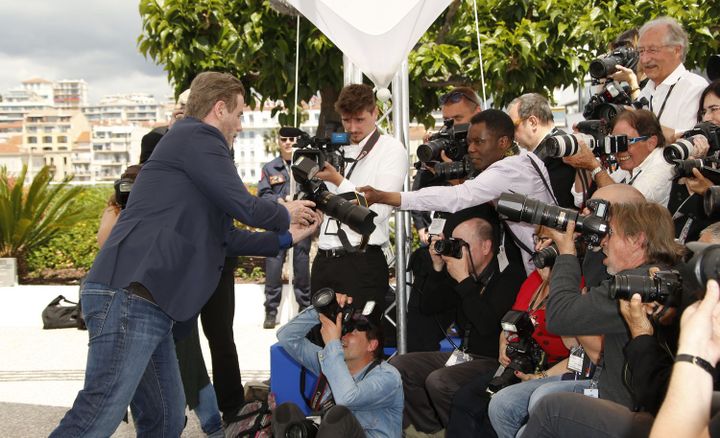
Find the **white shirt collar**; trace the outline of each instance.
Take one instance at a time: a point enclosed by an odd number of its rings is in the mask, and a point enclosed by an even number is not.
[[[665,85],[669,86],[673,85],[678,82],[683,75],[687,70],[681,62],[676,69],[659,85]],[[650,80],[648,84],[651,90],[656,90],[657,86],[654,81]]]

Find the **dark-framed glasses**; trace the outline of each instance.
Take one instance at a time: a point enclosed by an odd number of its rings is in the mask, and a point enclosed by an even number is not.
[[[634,137],[632,138],[628,138],[628,144],[634,144],[639,142],[644,141],[649,139],[649,136],[645,135],[645,136]]]
[[[441,107],[449,103],[457,103],[461,101],[463,97],[476,106],[481,106],[478,97],[472,93],[472,95],[463,91],[456,90],[445,94],[441,96],[439,100]]]

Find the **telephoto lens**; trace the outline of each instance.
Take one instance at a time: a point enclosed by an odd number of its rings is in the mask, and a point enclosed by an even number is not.
[[[720,186],[711,186],[705,193],[703,197],[703,203],[705,214],[712,219],[720,218]]]
[[[539,269],[542,269],[546,267],[551,267],[553,266],[558,255],[558,251],[557,246],[553,243],[552,245],[534,253],[532,257],[532,261],[535,267]]]
[[[619,299],[630,300],[633,294],[640,294],[642,302],[656,302],[671,305],[677,305],[682,291],[682,281],[678,271],[661,271],[656,273],[651,277],[643,275],[616,275],[610,283],[609,296],[612,299]]]
[[[680,138],[674,143],[668,145],[663,148],[663,157],[669,164],[673,164],[678,160],[687,160],[689,156],[694,155],[695,147],[692,141],[684,138]]]

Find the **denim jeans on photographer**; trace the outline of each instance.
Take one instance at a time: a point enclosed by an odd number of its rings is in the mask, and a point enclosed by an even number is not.
[[[78,394],[72,407],[50,437],[107,437],[113,434],[131,404],[138,437],[179,437],[184,427],[185,421],[184,411],[185,401],[172,335],[173,320],[156,305],[136,295],[130,295],[123,289],[114,289],[102,284],[85,283],[81,291],[81,300],[83,313],[88,329],[89,345],[84,387]]]
[[[543,379],[534,379],[509,386],[496,393],[491,399],[488,409],[488,415],[498,438],[510,438],[519,437],[533,407],[541,398],[548,394],[558,392],[581,392],[590,385],[590,380],[561,380],[561,376],[551,376]]]

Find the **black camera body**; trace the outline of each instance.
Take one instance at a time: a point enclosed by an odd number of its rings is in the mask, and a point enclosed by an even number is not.
[[[280,135],[288,137],[297,137],[296,144],[294,145],[297,149],[293,154],[293,165],[300,165],[306,160],[313,162],[317,165],[317,170],[308,172],[305,178],[310,179],[314,178],[314,174],[323,168],[326,162],[330,164],[340,173],[344,174],[346,160],[344,154],[342,147],[350,144],[349,134],[345,133],[331,133],[329,137],[320,137],[316,136],[312,137],[300,129],[286,127],[280,129]],[[305,169],[308,165],[306,162],[301,169]]]
[[[316,310],[332,321],[336,321],[337,315],[341,313],[342,335],[349,333],[366,323],[367,319],[364,317],[362,309],[357,309],[350,303],[341,308],[336,298],[335,291],[331,288],[326,287],[320,289],[313,294],[311,298],[311,303]]]
[[[354,231],[365,236],[370,235],[375,229],[374,218],[378,215],[365,206],[357,205],[344,197],[330,192],[322,181],[316,178],[316,173],[323,168],[326,162],[331,164],[343,175],[345,159],[342,146],[349,144],[348,133],[333,133],[330,138],[311,137],[306,133],[296,128],[280,128],[280,136],[297,137],[297,145],[300,149],[294,152],[291,168],[294,178],[301,188],[296,195],[296,199],[314,201],[317,209],[347,225]]]
[[[586,119],[601,119],[608,122],[615,118],[617,114],[625,110],[624,106],[633,105],[629,86],[612,81],[606,81],[602,90],[592,96],[584,108],[583,115]],[[639,53],[633,47],[619,47],[609,53],[590,62],[589,71],[593,85],[598,85],[605,79],[617,72],[616,64],[630,69],[635,70],[639,60]]]
[[[444,121],[444,127],[438,132],[433,134],[427,143],[419,145],[417,149],[417,154],[418,158],[421,162],[440,161],[441,157],[440,153],[444,150],[446,155],[453,161],[461,161],[467,154],[467,133],[469,128],[469,124],[455,124],[453,119],[448,119]]]
[[[605,120],[588,120],[578,123],[577,128],[581,134],[567,134],[549,137],[546,142],[546,146],[544,149],[544,156],[562,157],[578,154],[580,146],[578,141],[581,137],[596,156],[601,157],[608,155],[614,155],[620,152],[628,151],[628,139],[626,135],[606,135],[607,126]]]
[[[629,87],[617,84],[614,82],[608,82],[602,90],[592,96],[583,109],[583,116],[587,119],[598,119],[608,122],[612,120],[621,112],[626,109],[623,107],[632,105],[632,99],[629,92]]]
[[[135,181],[128,178],[122,178],[115,181],[114,184],[115,198],[116,202],[122,210],[126,207],[129,197],[130,192]]]
[[[455,238],[446,238],[448,239],[434,240],[433,243],[433,249],[437,254],[451,257],[461,259],[463,254],[461,249],[468,244],[461,239]]]
[[[668,163],[672,164],[679,160],[687,160],[691,155],[695,155],[695,147],[691,137],[698,136],[704,136],[708,141],[710,147],[707,153],[708,156],[720,150],[720,127],[710,122],[699,122],[694,128],[683,133],[683,137],[676,142],[665,146],[663,150],[663,156]]]
[[[535,328],[529,314],[523,311],[509,310],[501,320],[502,329],[512,334],[508,338],[506,349],[506,355],[511,359],[511,363],[506,367],[500,375],[492,379],[488,384],[486,391],[491,395],[506,387],[520,381],[513,372],[518,371],[529,374],[545,365],[545,353],[532,336]]]
[[[580,216],[578,211],[544,203],[521,194],[511,193],[503,193],[498,200],[497,211],[501,216],[516,222],[523,222],[550,227],[564,232],[569,221],[576,221],[575,231],[581,233],[584,242],[589,246],[597,247],[608,231],[609,201],[594,199],[587,203],[587,207],[591,210],[592,214],[585,216]]]

